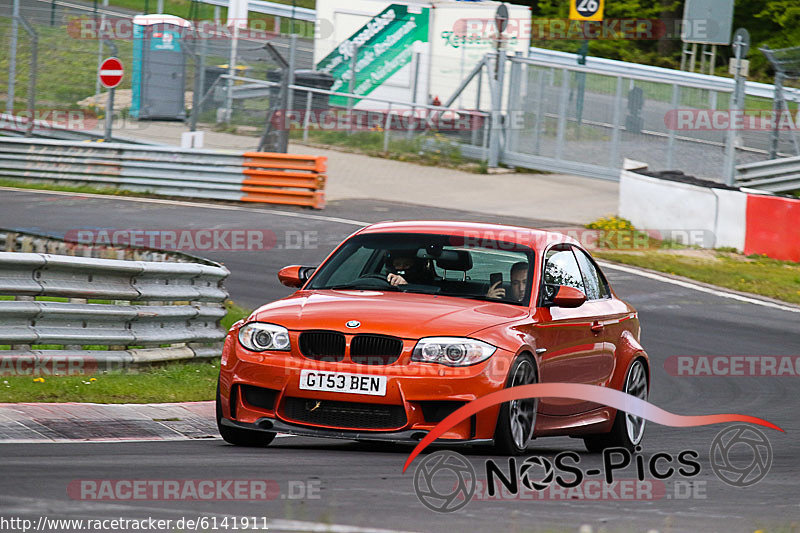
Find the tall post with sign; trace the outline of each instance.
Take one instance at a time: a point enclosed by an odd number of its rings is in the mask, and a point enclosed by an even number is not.
[[[121,61],[115,57],[109,57],[102,62],[98,73],[98,79],[101,85],[109,89],[108,99],[106,105],[104,140],[109,143],[112,139],[112,131],[113,113],[115,89],[121,82],[124,74],[124,70]]]
[[[581,22],[584,35],[584,41],[579,52],[578,64],[582,65],[586,65],[586,57],[588,54],[588,43],[586,23],[592,21],[602,21],[604,4],[602,0],[570,0],[570,19]],[[580,136],[580,127],[582,120],[584,105],[586,78],[586,72],[577,72],[578,84],[578,93],[576,101],[576,115],[578,126],[577,135]]]

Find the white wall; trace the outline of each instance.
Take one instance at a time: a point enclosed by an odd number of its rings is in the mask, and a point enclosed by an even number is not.
[[[746,207],[747,195],[739,191],[715,189],[660,179],[639,174],[634,170],[624,169],[620,175],[619,215],[631,221],[636,228],[644,230],[675,231],[675,240],[685,241],[680,237],[697,232],[710,232],[715,237],[686,243],[699,244],[708,248],[733,247],[740,251],[744,249],[746,223]]]

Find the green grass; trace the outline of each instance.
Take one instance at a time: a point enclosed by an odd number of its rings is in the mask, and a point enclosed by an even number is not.
[[[36,25],[35,29],[39,36],[37,80],[36,90],[37,96],[37,108],[42,109],[48,106],[60,109],[77,109],[77,102],[95,93],[98,45],[96,40],[76,38],[68,34],[67,27]],[[27,102],[28,81],[31,49],[30,40],[25,32],[20,29],[20,35],[17,59],[17,72],[15,98],[17,108],[23,108]],[[115,40],[118,50],[117,56],[122,60],[124,65],[130,66],[132,55],[132,40]],[[8,42],[10,26],[10,18],[0,18],[0,42]],[[0,72],[8,73],[10,55],[0,53]],[[8,77],[4,75],[0,77],[0,93],[6,93]],[[119,87],[123,89],[131,89],[131,76],[125,76]],[[110,55],[110,50],[105,46],[106,55]]]
[[[0,376],[0,402],[79,402],[102,403],[135,403],[176,402],[213,400],[219,368],[219,359],[204,362],[178,362],[123,372],[114,372],[92,376],[80,376],[42,377],[37,382],[33,376]]]
[[[438,166],[478,173],[486,173],[486,164],[464,159],[459,148],[451,144],[448,138],[438,133],[424,136],[416,134],[409,140],[404,131],[391,131],[387,151],[383,151],[384,135],[383,131],[361,131],[350,134],[346,131],[329,131],[309,130],[308,144],[337,147],[371,156],[416,163],[429,166]],[[301,130],[291,130],[290,139],[300,142],[303,133]]]
[[[219,368],[219,358],[206,361],[169,362],[88,376],[0,376],[0,403],[11,402],[72,402],[127,403],[174,402],[213,400]],[[227,313],[221,321],[221,325],[226,331],[235,321],[248,316],[250,312],[229,300],[225,302]],[[60,349],[60,345],[32,347],[42,349]],[[106,349],[106,346],[84,347],[90,349]],[[0,346],[0,349],[9,349],[9,346]]]
[[[756,294],[800,305],[800,263],[781,261],[762,256],[744,256],[728,252],[718,251],[707,254],[699,254],[663,251],[623,252],[615,251],[596,251],[592,254],[599,258],[676,275],[734,290]]]
[[[141,192],[130,191],[119,189],[112,187],[102,187],[87,185],[66,185],[61,182],[50,183],[52,182],[26,181],[10,178],[0,178],[0,187],[10,187],[39,190],[45,190],[67,192],[90,194],[101,194],[125,196],[149,197],[158,195]]]

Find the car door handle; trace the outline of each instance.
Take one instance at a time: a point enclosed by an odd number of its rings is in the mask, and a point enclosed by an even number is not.
[[[545,348],[536,348],[535,352],[536,352],[537,355],[540,355],[546,352],[548,350]]]
[[[590,327],[590,328],[593,333],[598,334],[604,329],[604,325],[602,322],[596,321],[595,322],[594,321]]]

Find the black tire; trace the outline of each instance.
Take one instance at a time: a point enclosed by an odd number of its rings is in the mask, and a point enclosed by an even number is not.
[[[620,447],[632,451],[643,442],[644,430],[644,420],[641,421],[641,431],[637,438],[632,439],[629,433],[627,423],[627,414],[618,410],[611,430],[607,434],[590,435],[583,438],[586,449],[591,453],[599,453],[608,448],[616,448]],[[627,371],[623,387],[624,392],[634,393],[637,397],[642,397],[642,393],[637,390],[631,391],[627,390],[629,384],[636,367],[645,381],[645,387],[642,399],[646,399],[649,392],[649,382],[647,378],[647,367],[643,359],[635,359]]]
[[[223,417],[219,382],[218,382],[216,394],[216,418],[218,430],[222,438],[227,442],[234,445],[248,447],[264,447],[270,444],[276,436],[275,432],[258,431],[226,426],[221,423]]]
[[[502,404],[499,413],[494,439],[494,449],[498,454],[507,455],[520,455],[524,453],[532,440],[538,406],[538,399],[524,399]],[[538,377],[533,359],[529,354],[523,353],[515,359],[507,379],[506,388],[524,384],[532,384],[538,382]],[[522,439],[514,437],[515,430],[511,414],[512,410],[519,412],[532,413],[532,419],[529,429],[526,424],[521,424],[523,428]],[[526,375],[517,379],[519,372],[525,369]],[[520,440],[524,441],[521,445]]]

